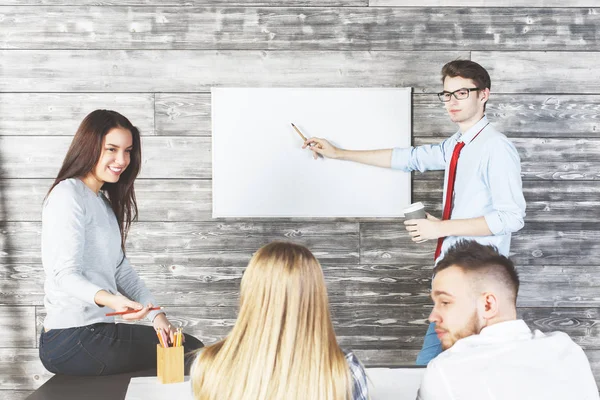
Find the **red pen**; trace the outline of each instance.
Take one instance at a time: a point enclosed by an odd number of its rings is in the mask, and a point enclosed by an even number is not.
[[[140,311],[140,310],[131,309],[129,310],[117,312],[107,313],[106,316],[112,316],[129,314],[134,313]],[[149,309],[151,311],[161,310],[163,308],[161,307],[154,307]]]

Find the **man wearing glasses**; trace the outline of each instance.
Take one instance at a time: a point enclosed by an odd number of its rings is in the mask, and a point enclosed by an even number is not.
[[[414,242],[438,240],[434,262],[441,260],[447,250],[460,239],[475,240],[483,245],[495,245],[503,256],[509,256],[511,234],[521,229],[524,224],[525,208],[520,171],[520,158],[513,144],[490,124],[485,114],[485,108],[490,92],[491,82],[488,72],[477,63],[467,60],[457,60],[447,63],[442,69],[443,91],[437,94],[446,109],[451,120],[458,125],[458,132],[438,144],[413,147],[363,151],[339,149],[322,138],[309,138],[302,148],[309,148],[317,158],[318,153],[328,158],[348,160],[370,165],[409,171],[445,170],[444,189],[444,214],[440,220],[428,214],[427,219],[407,220],[405,225]],[[425,365],[442,351],[439,337],[444,333],[435,329],[435,324],[431,322],[422,349],[417,358],[417,364]]]

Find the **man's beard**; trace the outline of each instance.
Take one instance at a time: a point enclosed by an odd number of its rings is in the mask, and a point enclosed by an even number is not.
[[[466,325],[458,331],[454,332],[448,332],[448,335],[445,337],[450,340],[442,340],[442,349],[446,350],[451,347],[460,339],[468,337],[479,333],[483,328],[480,323],[477,317],[477,313],[475,310],[472,315],[469,319]]]

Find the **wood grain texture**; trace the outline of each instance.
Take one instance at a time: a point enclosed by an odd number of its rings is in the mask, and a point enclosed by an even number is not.
[[[525,223],[536,222],[587,222],[600,217],[600,200],[598,196],[600,185],[600,181],[560,181],[556,180],[548,181],[539,181],[525,180],[523,184],[523,191],[526,202],[526,212]],[[438,181],[414,179],[412,186],[412,200],[424,202],[425,207],[431,214],[439,217],[442,213],[442,199],[443,181]]]
[[[512,138],[511,140],[519,153],[521,160],[521,175],[523,180],[595,180],[600,179],[600,156],[597,151],[600,141],[595,139],[579,138],[566,139],[548,138]],[[443,171],[429,171],[424,173],[415,173],[415,179],[430,179],[439,180],[443,179]],[[444,138],[422,137],[413,139],[413,145],[440,143]]]
[[[308,246],[317,258],[326,263],[353,264],[358,263],[358,223],[332,222],[334,223],[308,222],[273,222],[237,222],[233,223],[221,222],[191,223],[138,223],[133,225],[127,243],[128,256],[134,264],[152,263],[165,264],[175,264],[193,261],[205,266],[230,266],[242,262],[247,263],[254,252],[263,245],[275,240],[284,240],[296,242]],[[15,263],[40,263],[40,252],[41,224],[36,222],[16,222],[0,224],[0,262]]]
[[[211,139],[202,137],[162,137],[142,136],[142,160],[140,178],[210,178],[212,174],[211,165]],[[63,137],[41,136],[31,140],[24,140],[17,136],[0,136],[0,177],[31,178],[55,178],[59,170],[72,138],[67,136]]]
[[[398,222],[370,222],[360,223],[360,239],[358,236],[358,223],[335,222],[237,222],[161,223],[151,222],[134,224],[128,240],[128,255],[134,264],[152,263],[169,265],[193,261],[205,266],[240,265],[233,263],[247,262],[253,252],[263,245],[274,240],[288,240],[307,245],[324,264],[358,264],[359,244],[360,240],[360,264],[409,265],[425,265],[433,261],[434,241],[417,244],[411,241],[402,224]],[[600,248],[600,231],[595,221],[583,223],[529,223],[520,231],[514,234],[512,240],[511,257],[517,265],[567,265],[590,266],[597,265],[597,255]],[[39,263],[40,222],[14,222],[2,224],[0,232],[0,263]]]
[[[2,50],[0,54],[0,91],[23,92],[205,92],[213,86],[284,87],[413,87],[415,92],[437,92],[439,88],[439,70],[449,60],[458,58],[469,59],[469,53],[465,51],[403,52],[375,51],[310,51],[294,52],[286,51],[144,50],[41,50],[37,51],[19,50]],[[25,70],[22,65],[32,65]]]
[[[328,289],[330,303],[335,304],[342,304],[350,308],[360,309],[364,305],[392,306],[401,304],[419,307],[430,304],[429,294],[431,271],[431,266],[381,266],[336,264],[321,260]],[[241,277],[248,261],[243,260],[234,266],[206,267],[201,264],[191,262],[176,264],[136,264],[135,267],[141,277],[160,302],[165,305],[184,306],[189,304],[218,307],[237,306],[239,300],[238,296]],[[34,297],[31,301],[37,301]]]
[[[187,179],[179,180],[139,179],[135,181],[135,188],[139,214],[138,221],[212,221],[212,181],[208,180]],[[47,192],[53,183],[53,179],[0,179],[0,211],[5,221],[41,221],[42,204]]]
[[[44,368],[39,358],[39,354],[38,349],[32,348],[20,348],[16,347],[11,349],[0,348],[0,387],[4,390],[35,390],[53,376],[53,375]]]
[[[586,265],[596,265],[598,259],[597,255],[600,250],[600,233],[596,222],[588,222],[584,223],[529,223],[525,228],[514,235],[511,247],[511,257],[517,265],[540,265],[544,264],[585,266]]]
[[[0,93],[0,135],[25,136],[35,135],[42,136],[73,136],[85,116],[96,109],[110,109],[121,113],[140,129],[143,135],[152,135],[154,131],[154,94],[136,94],[88,93],[84,94],[68,93]]]
[[[520,231],[513,234],[511,246],[511,257],[517,266],[552,265],[597,265],[597,255],[600,250],[600,231],[594,221],[584,223],[529,223]],[[360,228],[361,251],[360,256],[360,262],[366,264],[423,264],[427,262],[433,262],[433,253],[435,249],[434,240],[423,243],[412,243],[402,224],[385,222],[379,223],[373,223],[361,223]]]
[[[416,308],[399,306],[395,307],[380,307],[376,305],[365,305],[359,309],[355,309],[342,305],[331,305],[331,312],[336,335],[341,346],[350,349],[372,349],[393,350],[404,347],[415,349],[422,345],[422,338],[428,327],[426,319],[430,311],[426,308]],[[182,326],[185,334],[190,334],[200,339],[206,344],[211,344],[224,338],[231,330],[235,323],[237,314],[237,306],[233,307],[172,307],[167,309],[170,322],[177,326]],[[38,337],[43,327],[44,309],[40,307],[37,312],[37,327]],[[139,321],[144,325],[149,325],[149,321]]]
[[[525,94],[511,95],[497,94],[493,92],[487,107],[486,114],[494,126],[509,137],[527,137],[546,138],[555,137],[570,138],[575,137],[596,138],[600,137],[600,95],[545,95]],[[210,93],[158,93],[156,97],[156,134],[168,136],[190,135],[211,136],[210,114],[211,110]],[[413,112],[412,119],[413,137],[446,137],[456,132],[457,126],[451,122],[443,106],[435,94],[412,94]]]
[[[70,0],[2,0],[0,5],[17,5],[21,6],[34,5],[75,6],[79,6],[83,5],[113,7],[126,5],[131,6],[199,6],[204,5],[225,7],[254,6],[259,6],[263,7],[272,6],[276,7],[289,6],[324,7],[361,6],[368,6],[368,0],[279,0],[275,1],[269,0],[169,0],[162,1],[158,0],[122,0],[118,1],[110,0],[82,0],[78,1]]]
[[[148,260],[162,263],[164,259],[171,263],[195,260],[206,266],[217,266],[228,265],[232,262],[248,262],[252,254],[260,247],[274,240],[286,240],[306,245],[322,262],[335,263],[358,263],[358,223],[323,223],[315,222],[281,223],[274,221],[258,223],[251,222],[241,223],[214,222],[200,223],[140,223],[130,232],[129,247],[131,260],[137,262]],[[148,253],[148,249],[152,249],[153,253]]]
[[[514,138],[513,141],[521,157],[523,179],[547,179],[591,180],[600,179],[600,139],[574,138],[565,139],[549,138]],[[142,166],[139,178],[166,179],[182,179],[191,178],[202,179],[211,178],[212,170],[211,137],[169,137],[143,136],[142,141]],[[0,136],[0,178],[55,178],[72,138],[64,137],[41,136],[31,140],[22,140],[17,136]],[[438,143],[444,138],[414,138],[414,145]],[[418,175],[419,179],[441,179],[442,172],[430,172]]]
[[[322,264],[328,290],[330,303],[351,307],[363,305],[407,305],[419,307],[430,305],[429,292],[432,266],[361,265],[331,264],[325,262]],[[230,266],[211,267],[192,262],[174,264],[153,264],[135,263],[134,268],[162,306],[179,307],[191,305],[209,307],[237,307],[239,300],[239,289],[243,272],[248,264],[245,259]],[[0,277],[3,282],[0,288],[0,304],[27,305],[41,306],[43,302],[43,293],[44,272],[41,264],[15,264],[0,264]],[[562,287],[568,292],[569,287]]]
[[[600,167],[597,162],[591,162],[577,161],[573,162],[550,160],[543,163],[539,163],[528,161],[521,161],[521,175],[523,182],[529,181],[534,184],[543,180],[554,181],[584,181],[588,182],[600,179]],[[443,171],[427,171],[423,173],[414,172],[413,182],[419,180],[429,180],[441,182],[444,178]]]
[[[586,350],[585,353],[590,363],[592,371],[595,377],[597,385],[600,387],[600,351],[598,350]]]
[[[2,7],[0,11],[6,16],[0,28],[0,43],[4,49],[136,49],[309,50],[495,50],[535,50],[543,46],[545,50],[598,50],[600,14],[589,9],[529,8],[526,13],[516,8],[459,8],[443,9],[362,7],[358,8],[242,8],[152,7],[57,7],[32,6],[28,7]]]
[[[184,179],[137,179],[135,185],[140,222],[191,222],[212,221],[212,180]],[[523,184],[524,195],[527,203],[525,222],[586,222],[593,218],[600,218],[600,199],[597,195],[600,190],[600,180],[594,181],[536,181],[526,180]],[[43,200],[52,183],[52,179],[0,179],[0,213],[5,213],[4,221],[40,221]],[[442,189],[442,180],[414,179],[412,185],[412,197],[414,201],[423,201],[428,212],[438,216],[441,215]],[[385,221],[391,222],[396,219],[351,219],[333,219],[331,220],[364,222]],[[278,219],[292,221],[295,219]],[[226,219],[231,222],[236,219]]]
[[[431,308],[426,306],[420,308],[401,306],[380,307],[376,305],[365,305],[359,309],[353,309],[344,305],[331,305],[332,319],[338,340],[342,347],[352,350],[357,349],[373,349],[388,350],[407,349],[418,350],[422,345],[424,334],[428,326],[427,321]],[[597,308],[536,308],[518,308],[518,318],[522,318],[533,329],[538,329],[545,333],[557,331],[565,332],[579,345],[587,349],[597,349],[600,345],[598,330],[599,312]],[[167,309],[170,322],[183,328],[184,332],[200,339],[206,344],[211,344],[224,338],[234,326],[237,316],[237,307],[171,307]],[[45,312],[43,307],[36,307],[36,337],[41,334]],[[134,323],[145,325],[151,325],[147,320]],[[116,322],[125,322],[118,318]]]
[[[161,135],[180,136],[212,136],[211,117],[211,95],[208,93],[196,93],[192,94],[180,93],[169,94],[163,93],[156,94],[155,117],[157,134]]]
[[[490,5],[489,0],[369,0],[369,5],[373,7],[405,7],[409,6],[424,7],[485,7]],[[537,7],[559,7],[563,8],[570,7],[595,7],[599,4],[594,0],[572,0],[568,2],[561,0],[498,0],[493,2],[493,7],[504,7],[508,8],[515,7],[526,7],[530,8]]]
[[[420,349],[428,324],[427,319],[430,312],[430,307],[417,308],[401,306],[380,307],[373,305],[354,309],[344,306],[332,305],[331,309],[334,326],[340,345],[349,349],[379,349],[383,350],[408,349]],[[594,349],[600,346],[600,337],[597,326],[599,317],[597,308],[519,308],[518,312],[519,318],[523,318],[532,329],[538,329],[543,332],[561,331],[566,333],[578,344],[587,349]],[[171,322],[183,326],[186,332],[195,336],[208,343],[212,343],[225,337],[236,322],[236,308],[218,308],[182,307],[170,309]],[[38,324],[38,331],[43,327]]]
[[[597,67],[597,61],[598,55],[594,52],[556,52],[548,51],[512,52],[503,52],[499,51],[487,52],[473,51],[470,59],[485,67],[494,79],[494,91],[500,93],[526,93],[549,94],[571,93],[584,94],[598,94],[600,90],[600,71]]]
[[[600,278],[596,272],[598,270],[598,266],[583,266],[572,263],[566,266],[548,265],[516,265],[521,283],[518,299],[518,305],[525,307],[598,307],[600,302]]]
[[[0,93],[0,135],[37,136],[72,136],[85,115],[95,109],[114,109],[129,118],[142,132],[144,136],[156,135],[163,136],[211,136],[211,102],[209,93],[159,93],[155,95],[130,93]],[[486,114],[495,126],[509,137],[576,137],[597,138],[600,134],[600,95],[533,95],[529,94],[507,95],[493,93]],[[413,137],[448,137],[458,129],[449,119],[442,105],[434,94],[413,94]],[[155,96],[156,107],[154,112],[153,100]],[[155,129],[153,119],[157,122]]]
[[[393,367],[410,365],[414,365],[419,350],[409,349],[404,349],[386,350],[382,351],[369,349],[357,349],[352,351],[366,367]]]
[[[4,400],[26,400],[28,396],[32,394],[33,392],[34,391],[12,390],[4,390],[0,389],[0,397]]]
[[[2,328],[2,339],[0,342],[0,348],[15,347],[27,348],[36,346],[36,342],[35,337],[36,333],[35,328],[35,307],[30,307],[0,306],[0,325]],[[1,289],[3,284],[0,284]]]
[[[6,307],[13,305],[25,306],[28,305],[43,305],[44,287],[44,281],[45,277],[43,268],[41,263],[20,263],[8,264],[0,263],[0,311]]]
[[[543,332],[561,331],[567,333],[575,343],[587,349],[600,348],[600,340],[599,323],[600,317],[598,308],[557,308],[553,309],[539,308],[525,308],[519,310],[519,317],[524,319],[532,329],[538,329]]]
[[[600,168],[600,139],[578,138],[519,138],[512,138],[511,141],[518,150],[521,161],[525,166],[528,163],[534,162],[538,163],[558,158],[562,161],[567,162],[598,162]],[[435,138],[415,138],[413,142],[415,146],[426,144],[436,144],[446,139],[445,137]]]
[[[408,306],[417,308],[431,305],[429,294],[433,264],[427,259],[420,265],[388,265],[380,264],[354,265],[322,263],[331,303],[359,309],[364,305],[377,305],[381,307]],[[242,274],[247,264],[245,259],[225,266],[210,267],[194,261],[168,264],[134,263],[134,267],[161,305],[177,307],[193,305],[207,307],[236,307]],[[550,265],[517,265],[521,283],[518,301],[519,307],[598,307],[600,303],[600,279],[595,272],[599,266],[582,266],[572,264],[564,266]],[[43,291],[44,273],[41,264],[10,263],[0,265],[0,304],[26,306],[43,304]]]
[[[496,80],[493,76],[492,93],[486,107],[486,115],[497,129],[511,138],[518,137],[534,137],[538,138],[555,137],[575,137],[596,138],[600,136],[600,95],[542,95],[525,93],[513,95],[496,93]],[[413,110],[413,137],[430,136],[447,137],[457,131],[457,126],[450,121],[443,105],[434,94],[413,94],[412,98]]]

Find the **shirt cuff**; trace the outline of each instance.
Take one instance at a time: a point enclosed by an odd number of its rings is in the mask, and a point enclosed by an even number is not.
[[[390,167],[396,170],[400,170],[408,172],[412,171],[408,167],[408,160],[410,160],[410,156],[413,148],[408,146],[407,148],[393,148],[392,152],[391,163]]]
[[[152,323],[157,315],[162,313],[166,315],[166,313],[162,309],[160,310],[150,311],[147,315],[147,319]]]
[[[484,217],[489,229],[492,233],[494,235],[499,235],[504,233],[504,225],[500,217],[498,212],[491,212],[493,213],[486,214]]]
[[[100,308],[105,306],[100,305],[95,302],[95,297],[98,292],[105,289],[92,283],[88,282],[80,282],[84,286],[79,289],[79,293],[85,293],[84,297],[79,297],[83,300]]]

